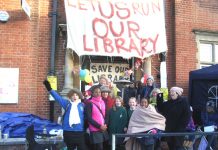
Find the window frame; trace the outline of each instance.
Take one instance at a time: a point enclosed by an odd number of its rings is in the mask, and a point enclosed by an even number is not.
[[[196,35],[197,51],[197,68],[199,68],[199,69],[203,67],[210,66],[216,64],[218,64],[218,62],[216,62],[215,57],[216,57],[215,52],[215,45],[218,45],[218,32],[202,31],[194,31],[195,35]],[[200,58],[200,44],[211,44],[212,46],[212,62],[205,61],[201,61]],[[218,53],[218,50],[217,51]]]

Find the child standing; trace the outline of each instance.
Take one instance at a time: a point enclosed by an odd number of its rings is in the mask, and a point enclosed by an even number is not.
[[[127,114],[126,110],[123,106],[123,100],[122,98],[118,96],[115,100],[115,105],[110,109],[108,114],[107,117],[108,128],[109,136],[109,143],[111,146],[112,142],[112,134],[119,133],[125,133],[127,128],[126,129],[127,119]],[[122,138],[117,138],[116,142],[117,146],[116,150],[117,149],[121,149],[122,145],[124,139]]]
[[[67,146],[68,150],[73,150],[77,147],[78,150],[86,150],[85,138],[84,131],[84,104],[81,102],[82,94],[78,89],[71,89],[67,95],[69,99],[69,100],[62,98],[58,93],[53,90],[52,89],[50,83],[46,80],[42,83],[44,84],[46,88],[56,101],[64,108],[65,112],[64,116],[63,117],[63,124],[62,122],[63,129],[63,133],[64,141]]]
[[[93,89],[92,97],[86,105],[86,114],[89,126],[90,136],[90,141],[92,145],[93,143],[93,150],[103,150],[103,142],[107,141],[108,139],[107,126],[105,123],[105,119],[106,107],[104,101],[102,100],[100,87],[95,86]]]
[[[130,98],[128,103],[129,107],[127,110],[127,126],[128,128],[128,124],[131,116],[133,112],[136,108],[137,102],[136,103],[136,98],[134,97],[132,97]]]
[[[158,132],[160,130],[164,130],[165,128],[165,117],[158,113],[154,107],[148,103],[148,99],[144,98],[142,98],[140,102],[140,104],[134,111],[130,119],[127,132],[128,134],[139,133],[143,133],[150,134],[150,133],[154,134]],[[154,144],[156,140],[154,138],[148,137],[136,138],[136,140],[135,139],[130,137],[131,138],[126,138],[127,143],[126,144],[126,150],[138,149],[137,146],[138,146],[143,150],[153,150],[154,148]]]

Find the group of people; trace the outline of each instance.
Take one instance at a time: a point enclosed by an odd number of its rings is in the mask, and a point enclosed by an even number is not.
[[[191,116],[190,107],[187,100],[183,96],[182,98],[183,89],[178,87],[172,87],[170,90],[170,100],[166,101],[163,100],[163,96],[159,89],[156,88],[153,83],[153,77],[149,77],[147,80],[147,84],[135,96],[128,97],[128,102],[124,99],[116,94],[115,90],[108,85],[107,80],[103,75],[99,81],[99,85],[95,85],[90,88],[91,97],[87,99],[82,99],[84,98],[81,92],[77,89],[71,89],[68,94],[66,99],[60,96],[56,91],[52,90],[50,83],[46,80],[43,82],[46,88],[49,92],[65,111],[63,118],[63,136],[68,150],[74,150],[77,146],[77,150],[88,150],[86,149],[97,150],[110,149],[112,142],[112,134],[119,133],[145,133],[152,134],[163,131],[170,132],[185,132]],[[160,145],[157,139],[150,141],[146,138],[117,138],[116,143],[116,149],[137,149],[135,150],[142,149],[150,150],[157,149]],[[183,139],[180,137],[170,137],[165,139],[167,142],[170,150],[183,149]],[[87,143],[85,134],[88,135],[89,142]]]

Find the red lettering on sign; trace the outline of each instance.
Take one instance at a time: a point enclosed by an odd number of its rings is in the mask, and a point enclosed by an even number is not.
[[[84,2],[79,0],[78,3],[78,8],[81,10],[87,10],[89,9],[85,6],[87,6],[86,3],[82,3]]]
[[[134,14],[139,14],[147,16],[149,11],[149,7],[147,2],[146,4],[146,9],[144,8],[144,4],[139,3],[135,2],[131,4],[133,5],[132,6]],[[146,10],[147,10],[147,12],[143,11]]]
[[[104,9],[107,11],[110,10],[110,13],[108,15],[104,14],[102,9],[103,9],[106,7],[102,8],[100,1],[98,4],[99,8],[99,11],[102,17],[103,16],[105,18],[109,19],[113,17],[114,15],[114,10],[113,5],[109,2],[108,1],[109,4],[107,8],[108,9]],[[104,2],[104,4],[105,4],[105,3]]]
[[[76,8],[77,6],[71,3],[70,0],[67,1],[68,6]]]
[[[152,5],[151,3],[152,7],[153,13],[156,13],[156,11],[160,12],[160,4],[158,0],[157,3],[153,2],[152,1]]]
[[[135,43],[133,39],[130,39],[130,43],[129,48],[130,50],[134,50],[138,52],[136,53],[140,54],[138,55],[141,56],[141,53]]]
[[[139,39],[141,38],[137,35],[137,32],[139,32],[140,28],[138,24],[135,22],[131,21],[127,21],[128,30],[128,34],[131,39],[133,33],[135,36],[136,37]]]
[[[107,24],[103,19],[95,18],[92,23],[93,29],[94,34],[99,37],[102,38],[103,38],[107,37],[108,33],[108,29]],[[97,31],[97,24],[102,25],[104,26],[106,31],[105,32],[104,34],[102,29],[99,34]],[[99,35],[102,34],[104,35]]]
[[[99,51],[98,42],[97,38],[94,38],[95,51],[98,52]]]
[[[113,22],[111,21],[110,20],[109,25],[110,29],[112,34],[116,37],[120,37],[124,32],[124,27],[123,22],[120,22],[120,27],[116,27],[118,26],[114,27],[113,26]],[[115,29],[119,29],[120,28],[120,32],[119,33],[115,32],[114,28]],[[116,23],[115,25],[117,25]]]
[[[86,43],[87,45],[86,39],[86,35],[83,35],[83,41],[84,45],[83,43],[84,49],[84,51],[93,51],[93,49],[89,48],[88,49]]]
[[[121,38],[117,38],[113,40],[108,38],[94,38],[94,47],[89,47],[93,44],[91,44],[88,48],[87,43],[90,43],[91,41],[88,42],[86,41],[87,39],[85,35],[83,36],[84,46],[84,51],[86,51],[93,52],[91,51],[100,52],[104,52],[107,54],[116,53],[121,54],[119,53],[128,54],[126,55],[127,57],[130,53],[137,52],[139,56],[143,57],[147,54],[154,53],[156,52],[156,46],[159,35],[158,33],[154,38],[149,37],[147,38],[137,40],[137,39],[130,38],[128,42],[128,39]],[[100,51],[98,45],[102,45],[104,49],[100,49]],[[123,51],[125,52],[122,52]]]
[[[122,38],[118,38],[116,39],[115,40],[115,45],[117,49],[117,52],[120,53],[120,50],[126,50],[124,51],[129,52],[129,49],[124,47],[125,41],[126,40]]]
[[[142,39],[141,42],[140,46],[141,44],[142,56],[144,56],[144,52],[147,53],[155,52],[154,53],[156,52],[156,45],[159,35],[158,33],[155,38],[155,39],[150,38],[150,37],[146,39]],[[149,48],[149,44],[150,44],[152,48],[149,49],[148,46]]]
[[[118,10],[116,13],[117,16],[121,19],[126,19],[130,17],[130,10],[127,8],[126,3],[122,2],[118,2],[114,4],[116,5],[115,6]]]
[[[114,44],[111,42],[113,41],[107,38],[104,38],[103,43],[104,41],[104,46],[105,52],[109,53],[113,53],[114,49],[115,48],[111,45]]]

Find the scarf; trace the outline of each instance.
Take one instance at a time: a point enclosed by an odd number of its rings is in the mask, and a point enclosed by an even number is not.
[[[78,104],[82,101],[80,100],[75,101],[77,102],[69,102],[71,103],[71,107],[69,117],[69,124],[70,128],[73,124],[80,124],[80,120],[81,122],[79,114],[78,107],[77,108]]]

